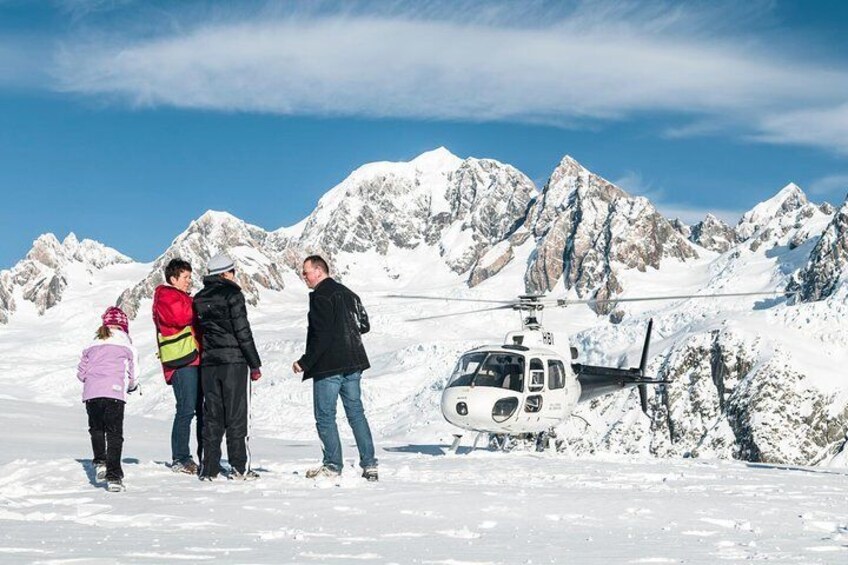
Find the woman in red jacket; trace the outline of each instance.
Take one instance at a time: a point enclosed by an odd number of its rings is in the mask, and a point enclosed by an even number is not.
[[[194,327],[193,299],[189,293],[192,285],[192,268],[188,262],[178,258],[170,261],[164,271],[166,283],[155,288],[153,303],[153,319],[157,330],[160,356],[166,382],[172,386],[176,401],[176,411],[173,423],[171,439],[172,457],[172,471],[190,474],[197,474],[197,464],[192,458],[190,449],[191,421],[196,418],[197,453],[200,460],[202,445],[201,435],[202,427],[202,394],[200,390],[199,367],[200,362],[199,347]],[[182,353],[174,360],[171,353],[175,347]]]

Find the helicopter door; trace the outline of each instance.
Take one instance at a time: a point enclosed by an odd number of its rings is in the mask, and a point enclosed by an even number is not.
[[[566,384],[565,369],[563,363],[558,360],[548,360],[548,389],[553,391],[554,390],[564,389]]]
[[[557,359],[551,359],[547,361],[548,375],[548,390],[545,409],[546,411],[546,417],[558,419],[564,418],[567,410],[569,406],[567,402],[568,392],[566,388],[566,373],[564,363]]]

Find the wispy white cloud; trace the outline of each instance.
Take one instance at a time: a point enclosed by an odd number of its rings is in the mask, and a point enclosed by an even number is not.
[[[653,183],[645,179],[643,175],[637,171],[627,171],[624,175],[610,182],[633,195],[643,196],[652,201],[659,201],[664,197],[665,193],[662,189],[657,188]]]
[[[618,118],[635,111],[736,112],[752,104],[784,105],[809,100],[828,102],[835,98],[834,88],[848,89],[848,75],[805,64],[776,63],[728,41],[720,42],[645,34],[625,22],[565,20],[542,28],[516,28],[441,21],[365,16],[327,16],[198,26],[190,32],[152,39],[69,47],[62,55],[59,70],[64,87],[76,92],[123,95],[137,104],[164,104],[191,107],[299,113],[315,113],[490,120],[505,119]],[[809,88],[795,88],[800,75]]]
[[[848,174],[835,174],[819,178],[813,181],[809,186],[809,192],[814,195],[821,196],[837,196],[843,199],[848,191]]]
[[[786,51],[739,30],[769,15],[769,3],[680,5],[671,3],[580,2],[563,4],[454,2],[429,4],[399,2],[370,4],[250,4],[191,11],[191,21],[168,14],[168,24],[152,30],[133,23],[67,39],[57,56],[54,71],[59,90],[109,98],[136,106],[157,106],[304,115],[511,121],[583,126],[660,112],[692,120],[664,133],[670,136],[688,136],[736,129],[759,141],[808,144],[848,153],[844,120],[848,73],[836,65],[790,57]],[[79,13],[122,4],[120,0],[64,0],[68,10]]]
[[[761,132],[753,137],[758,140],[774,143],[811,145],[827,148],[839,153],[848,154],[848,102],[840,105],[800,109],[767,115],[761,118],[759,128]],[[843,100],[848,98],[848,90],[842,96]]]
[[[730,225],[736,224],[745,211],[741,210],[720,209],[701,207],[685,206],[674,202],[668,195],[666,190],[645,179],[641,173],[629,170],[626,174],[612,182],[629,193],[635,195],[643,196],[649,199],[661,214],[670,219],[677,218],[690,225],[701,221],[708,213],[722,220]]]

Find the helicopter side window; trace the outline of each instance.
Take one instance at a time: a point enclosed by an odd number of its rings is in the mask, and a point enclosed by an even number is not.
[[[537,392],[544,389],[544,381],[545,377],[544,372],[544,365],[541,360],[535,358],[530,361],[530,375],[529,392]]]
[[[543,399],[542,395],[531,395],[526,398],[524,409],[526,413],[536,413],[540,411],[542,407],[543,403]]]
[[[551,390],[561,389],[565,387],[565,370],[561,361],[555,360],[548,360],[548,375],[549,373],[548,388]]]

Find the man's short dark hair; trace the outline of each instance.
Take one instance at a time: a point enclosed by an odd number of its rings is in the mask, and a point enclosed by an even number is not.
[[[304,260],[304,263],[308,262],[314,267],[318,268],[324,272],[324,273],[329,275],[329,268],[328,264],[321,256],[317,255],[311,255]]]
[[[189,262],[179,258],[175,258],[170,261],[165,268],[164,274],[166,282],[170,284],[172,278],[178,278],[184,271],[192,272],[192,268]]]

